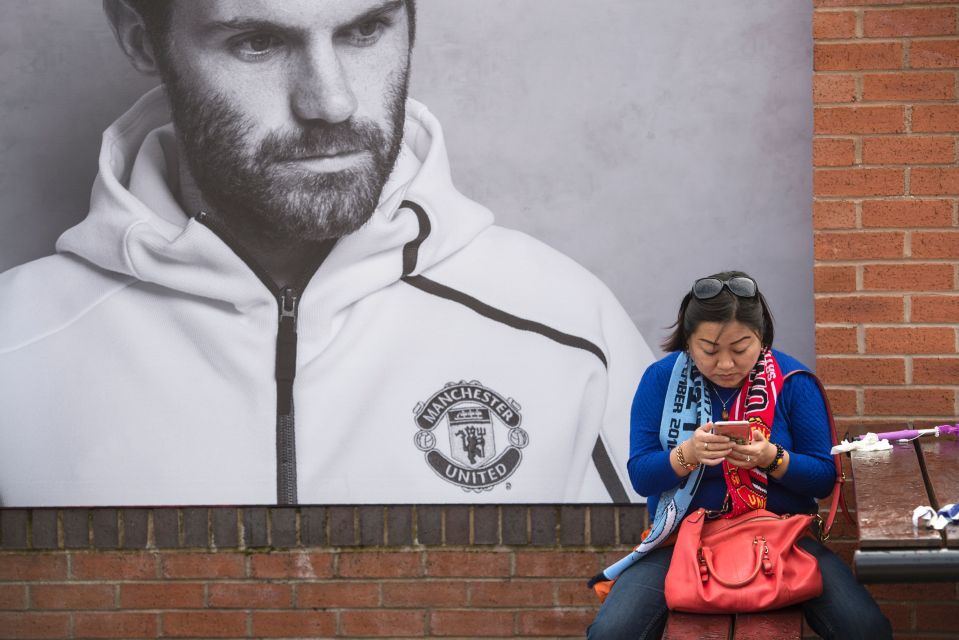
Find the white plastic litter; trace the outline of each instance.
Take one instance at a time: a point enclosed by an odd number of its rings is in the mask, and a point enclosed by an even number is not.
[[[859,440],[850,441],[846,440],[832,447],[830,454],[844,453],[855,450],[860,451],[876,451],[890,449],[893,447],[887,439],[879,439],[875,433],[869,432]]]
[[[959,521],[959,504],[948,504],[941,508],[938,512],[929,506],[920,506],[915,508],[912,517],[913,526],[918,528],[920,519],[925,520],[925,526],[938,530],[943,530],[949,523]]]

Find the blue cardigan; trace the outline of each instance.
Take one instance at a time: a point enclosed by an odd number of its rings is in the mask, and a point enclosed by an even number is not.
[[[829,495],[835,483],[835,466],[829,451],[833,443],[824,402],[817,385],[809,376],[799,375],[789,379],[785,384],[777,404],[770,440],[783,446],[789,453],[789,466],[781,479],[769,478],[767,509],[776,513],[807,513],[815,510],[815,499]],[[642,377],[634,397],[631,414],[630,455],[628,462],[628,471],[634,490],[646,497],[651,521],[661,493],[679,484],[682,478],[675,473],[669,461],[669,452],[663,450],[659,436],[666,390],[678,353],[672,353],[649,366]],[[705,468],[703,479],[688,511],[703,507],[710,509],[721,509],[726,492],[721,465]],[[796,369],[807,369],[799,361],[784,353],[774,350],[774,354],[784,375]],[[720,416],[721,405],[713,393],[709,393],[712,403],[712,416]],[[726,398],[733,390],[720,388]]]

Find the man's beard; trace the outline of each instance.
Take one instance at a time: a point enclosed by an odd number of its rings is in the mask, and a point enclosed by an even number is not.
[[[250,137],[254,124],[235,109],[219,94],[203,95],[170,74],[165,78],[175,129],[192,177],[205,200],[235,233],[250,242],[282,245],[287,242],[312,242],[341,237],[355,231],[368,221],[376,207],[383,187],[394,166],[402,141],[408,73],[404,71],[389,88],[386,97],[390,131],[385,131],[370,121],[353,119],[333,124],[318,120],[302,123],[295,131],[271,132],[258,142],[251,142]],[[335,172],[313,172],[290,161],[316,156],[366,151],[370,159],[348,169]]]

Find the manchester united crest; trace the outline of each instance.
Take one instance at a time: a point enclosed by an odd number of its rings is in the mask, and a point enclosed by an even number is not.
[[[413,439],[416,447],[425,452],[427,464],[440,477],[469,491],[479,492],[491,489],[511,476],[517,469],[522,459],[521,449],[530,441],[527,432],[520,427],[522,421],[521,406],[511,398],[507,398],[475,381],[448,382],[445,387],[414,407],[414,419],[418,429]]]

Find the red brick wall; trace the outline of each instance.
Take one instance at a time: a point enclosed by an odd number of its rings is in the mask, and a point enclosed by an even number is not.
[[[955,322],[959,321],[957,200],[959,185],[956,145],[959,120],[956,70],[959,66],[956,3],[832,0],[816,0],[814,19],[814,55],[815,137],[813,142],[817,369],[829,387],[837,415],[848,425],[887,423],[942,423],[956,418],[959,363]]]
[[[916,0],[814,0],[814,211],[817,371],[826,382],[840,428],[855,433],[892,426],[956,423],[959,364],[957,349],[959,241],[957,139],[959,124],[957,73],[959,66],[959,3]],[[959,583],[931,585],[887,585],[871,589],[894,624],[898,638],[956,637],[959,630]],[[847,554],[851,551],[848,540],[836,546]]]
[[[49,638],[452,637],[582,637],[598,604],[584,581],[623,555],[623,545],[636,541],[645,525],[645,508],[604,506],[368,507],[122,509],[0,510],[0,638]]]

